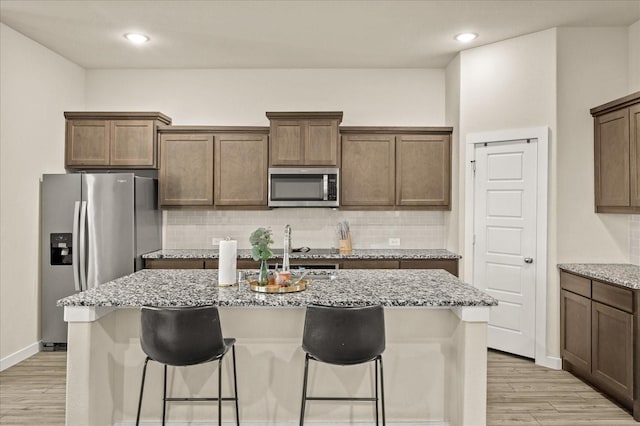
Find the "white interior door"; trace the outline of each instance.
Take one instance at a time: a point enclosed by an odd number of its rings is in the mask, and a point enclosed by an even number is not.
[[[499,142],[475,145],[474,235],[474,285],[499,300],[499,305],[491,309],[488,334],[488,347],[532,358],[535,358],[535,325],[536,269],[534,264],[536,251],[537,140],[524,140]]]

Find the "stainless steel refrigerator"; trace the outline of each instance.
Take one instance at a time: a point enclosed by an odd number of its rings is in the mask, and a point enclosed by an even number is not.
[[[67,326],[63,319],[63,308],[56,307],[57,300],[131,273],[143,267],[141,255],[161,248],[161,215],[157,201],[157,180],[150,178],[139,177],[131,173],[82,174],[43,174],[42,186],[41,237],[42,252],[41,305],[42,342],[45,349],[63,347],[67,340]]]

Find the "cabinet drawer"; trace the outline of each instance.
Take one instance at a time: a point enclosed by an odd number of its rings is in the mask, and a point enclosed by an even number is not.
[[[204,262],[204,268],[207,269],[217,269],[218,267],[218,259],[206,259]]]
[[[633,313],[633,292],[629,290],[612,285],[596,281],[593,281],[593,293],[592,298],[594,300],[629,313]]]
[[[456,276],[458,276],[458,260],[434,259],[424,259],[420,260],[400,260],[400,269],[443,269]]]
[[[144,266],[148,269],[203,269],[204,265],[204,261],[201,259],[147,259]]]
[[[589,279],[561,271],[560,280],[561,288],[566,290],[586,297],[591,299],[591,282]]]
[[[394,260],[375,260],[344,260],[342,263],[342,268],[345,269],[399,269],[399,262]]]

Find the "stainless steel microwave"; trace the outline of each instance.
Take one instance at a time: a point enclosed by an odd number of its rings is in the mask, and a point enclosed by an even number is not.
[[[268,184],[268,206],[273,207],[339,207],[339,168],[285,168],[269,168],[268,173],[269,177]]]

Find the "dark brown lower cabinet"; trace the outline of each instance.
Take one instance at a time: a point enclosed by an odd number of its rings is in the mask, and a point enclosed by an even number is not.
[[[573,368],[588,373],[591,368],[591,299],[563,290],[561,292],[561,336],[562,346],[561,348],[563,360],[571,363]]]
[[[405,260],[383,259],[291,259],[290,263],[293,268],[299,265],[303,265],[320,267],[344,269],[443,269],[458,277],[458,259],[419,259]],[[218,259],[145,259],[145,268],[150,269],[216,269],[218,266]],[[237,264],[237,269],[259,269],[260,262],[249,259],[238,259]],[[267,262],[271,265],[277,262],[281,263],[281,259],[272,259]]]
[[[593,302],[592,309],[592,368],[591,373],[594,380],[603,388],[620,399],[627,400],[633,400],[633,315],[597,302]]]
[[[632,412],[634,419],[640,421],[640,291],[562,271],[560,275],[561,293],[561,352],[563,369],[568,371],[588,382],[615,400]]]

